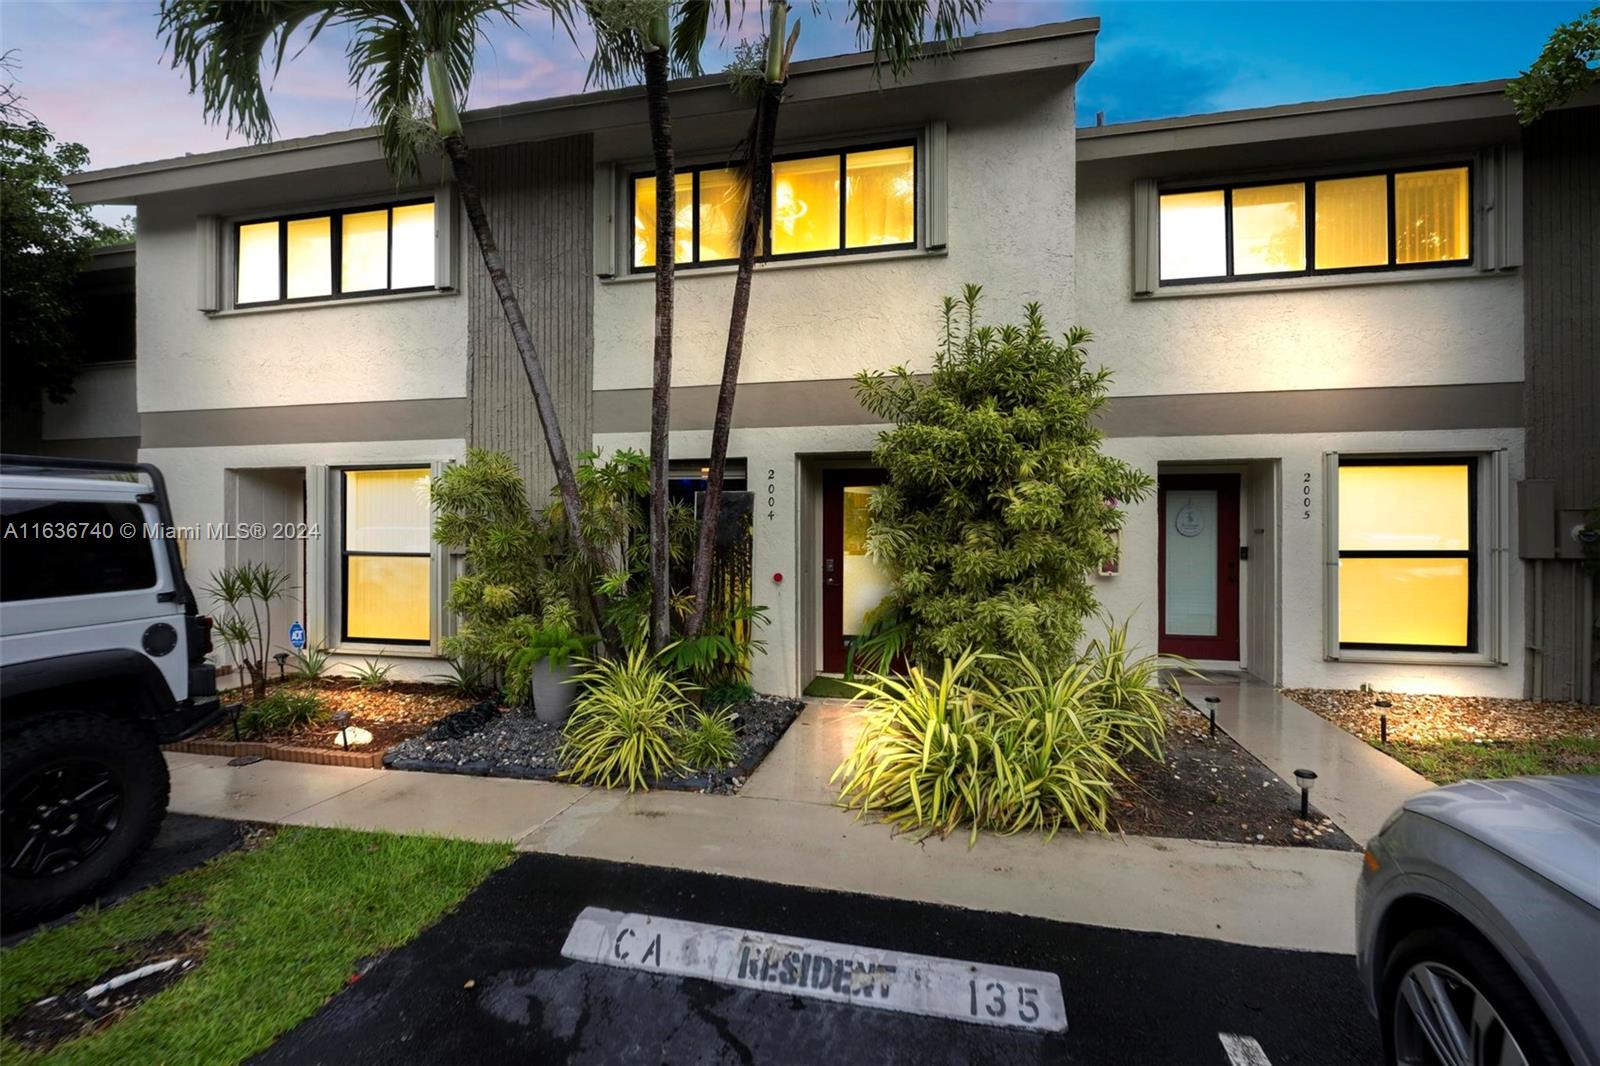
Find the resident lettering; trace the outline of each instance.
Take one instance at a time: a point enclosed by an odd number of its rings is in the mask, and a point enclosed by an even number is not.
[[[761,946],[747,940],[741,944],[737,977],[788,987],[831,992],[843,996],[889,999],[898,966],[884,963],[870,963],[846,957],[835,957],[771,946]]]

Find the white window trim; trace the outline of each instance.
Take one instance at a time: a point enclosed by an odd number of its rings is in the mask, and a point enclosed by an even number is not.
[[[1478,539],[1478,616],[1479,648],[1474,652],[1392,651],[1341,648],[1339,641],[1339,451],[1324,452],[1323,609],[1324,660],[1341,662],[1478,666],[1503,666],[1508,664],[1506,641],[1510,628],[1510,491],[1506,450],[1446,449],[1381,450],[1357,453],[1362,458],[1392,458],[1399,464],[1410,458],[1477,458],[1478,497],[1480,505],[1474,532]]]
[[[1520,268],[1522,255],[1521,152],[1515,145],[1498,145],[1485,148],[1407,157],[1380,157],[1293,168],[1278,167],[1259,171],[1234,171],[1164,180],[1148,176],[1134,180],[1132,205],[1133,261],[1132,296],[1137,299],[1162,299],[1247,293],[1454,280],[1492,276]],[[1278,278],[1267,276],[1197,284],[1162,284],[1160,277],[1159,199],[1162,185],[1169,191],[1243,182],[1312,180],[1326,175],[1348,173],[1352,164],[1375,171],[1461,162],[1470,157],[1473,168],[1473,260],[1468,264],[1428,269],[1364,273],[1357,272]]]
[[[452,181],[431,186],[402,188],[378,194],[312,201],[223,216],[211,215],[197,217],[197,309],[213,318],[434,297],[458,291],[461,232],[459,199]],[[274,217],[389,205],[398,201],[423,198],[432,195],[435,209],[435,280],[431,289],[396,293],[380,292],[369,295],[236,306],[237,224]]]
[[[912,139],[917,157],[918,186],[917,191],[916,247],[876,253],[858,252],[756,261],[756,271],[830,266],[944,256],[948,246],[948,129],[945,121],[935,120],[920,128],[895,127],[856,131],[779,144],[776,155],[837,152],[858,143]],[[653,168],[649,158],[607,162],[596,166],[594,188],[594,274],[606,285],[654,281],[654,271],[631,271],[632,219],[627,210],[629,176]],[[737,262],[677,271],[674,276],[680,281],[699,276],[721,277],[737,271]],[[679,166],[690,167],[720,162],[724,158],[703,152],[676,159]]]

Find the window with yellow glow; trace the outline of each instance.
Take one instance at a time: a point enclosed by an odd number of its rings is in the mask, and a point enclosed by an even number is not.
[[[915,144],[906,144],[845,150],[776,160],[772,166],[765,224],[757,242],[758,254],[765,258],[861,253],[917,246],[917,168]],[[737,168],[707,166],[682,169],[677,175],[676,265],[684,268],[737,260],[748,198]],[[635,271],[654,269],[656,208],[653,174],[636,174],[629,177],[632,203],[631,266]]]
[[[1339,641],[1343,647],[1472,651],[1474,640],[1474,461],[1468,458],[1422,462],[1343,461],[1338,471]]]
[[[235,227],[236,255],[236,306],[432,288],[435,284],[436,254],[435,204],[429,201],[241,223]]]
[[[431,531],[428,470],[423,468],[344,471],[343,571],[344,639],[348,641],[421,644],[430,642]]]
[[[1233,248],[1233,270],[1235,274],[1246,275],[1305,270],[1305,187],[1303,183],[1236,188],[1232,194]]]
[[[1471,170],[1465,165],[1437,168],[1389,171],[1262,184],[1247,184],[1161,192],[1159,199],[1159,278],[1164,285],[1277,276],[1456,265],[1471,262]]]

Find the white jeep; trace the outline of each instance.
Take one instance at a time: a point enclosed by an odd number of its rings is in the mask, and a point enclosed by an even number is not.
[[[169,780],[159,744],[191,736],[221,716],[211,652],[211,620],[200,616],[183,571],[162,475],[152,465],[0,455],[0,918],[7,929],[29,924],[89,900],[127,869],[153,840],[167,809]]]

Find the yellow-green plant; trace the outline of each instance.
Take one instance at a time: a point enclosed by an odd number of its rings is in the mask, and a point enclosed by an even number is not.
[[[725,710],[701,710],[694,712],[691,721],[680,733],[679,752],[685,764],[694,769],[711,769],[724,767],[733,761],[737,750],[737,737],[732,713]]]
[[[643,647],[637,647],[623,660],[578,660],[585,669],[572,680],[582,688],[563,732],[560,754],[562,778],[606,787],[647,788],[650,781],[681,767],[675,748],[682,717],[689,704],[684,691]]]

